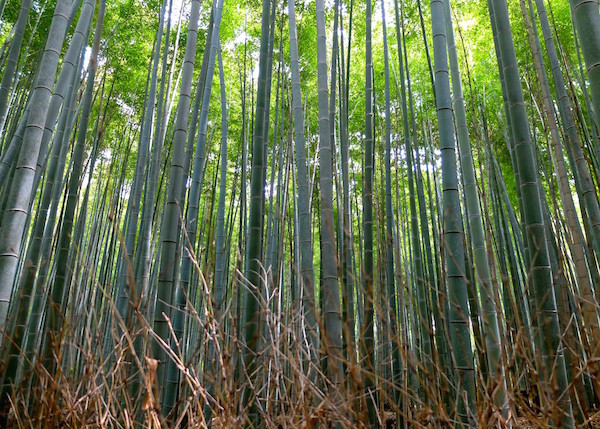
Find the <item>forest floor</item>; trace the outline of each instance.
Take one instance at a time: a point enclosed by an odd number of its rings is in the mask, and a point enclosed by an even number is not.
[[[524,429],[533,429],[546,428],[551,427],[546,423],[541,420],[531,417],[527,418],[525,417],[521,417],[517,419],[517,428]],[[587,424],[582,425],[578,427],[586,428],[595,429],[600,428],[600,412],[596,412],[595,414],[591,416]]]
[[[547,421],[541,415],[530,415],[517,417],[516,422],[512,425],[513,429],[546,429],[554,427]],[[416,426],[423,428],[435,428],[444,427],[444,425],[439,422],[429,413],[418,413],[415,415],[418,425]],[[594,411],[585,424],[577,425],[578,428],[596,429],[600,429],[600,411]],[[384,428],[387,429],[396,429],[396,415],[392,412],[386,412]]]

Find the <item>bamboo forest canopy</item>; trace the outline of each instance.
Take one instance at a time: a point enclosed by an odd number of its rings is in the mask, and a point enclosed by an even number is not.
[[[265,0],[0,0],[0,426],[103,427],[432,427],[575,427],[595,420],[600,400],[600,126],[600,17],[598,0],[366,0],[290,1]]]

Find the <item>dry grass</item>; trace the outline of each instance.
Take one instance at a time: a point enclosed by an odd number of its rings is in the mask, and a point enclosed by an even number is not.
[[[306,347],[306,329],[301,311],[280,309],[279,291],[275,289],[263,298],[263,326],[258,354],[252,356],[254,372],[248,373],[242,365],[245,352],[241,338],[237,336],[238,326],[234,309],[227,307],[222,317],[217,316],[210,302],[204,302],[199,312],[187,305],[188,343],[172,347],[154,334],[150,322],[138,312],[136,318],[126,323],[118,317],[112,304],[104,314],[86,313],[86,329],[66,328],[56,359],[59,370],[51,374],[38,362],[26,370],[11,395],[8,428],[205,428],[231,428],[252,427],[251,420],[268,429],[329,427],[352,428],[367,427],[366,402],[370,398],[363,387],[365,376],[376,379],[379,395],[379,425],[383,428],[445,428],[460,427],[453,418],[458,391],[436,361],[427,369],[401,337],[402,382],[395,384],[390,381],[390,345],[376,349],[378,360],[376,374],[367,374],[360,364],[344,361],[345,373],[344,382],[338,385],[332,383],[317,354]],[[559,420],[557,408],[550,395],[540,398],[536,360],[521,330],[517,329],[510,333],[513,340],[504,357],[509,376],[505,378],[510,407],[508,421],[504,420],[493,399],[500,380],[497,376],[485,379],[478,370],[477,422],[479,427],[507,427],[538,428],[557,427],[550,422]],[[159,369],[167,364],[151,357],[149,343],[158,341],[178,370],[179,384],[178,402],[170,415],[162,416],[159,398],[165,383],[159,382]],[[600,414],[589,408],[584,410],[582,427],[600,427]],[[204,366],[210,346],[215,350],[215,369],[208,374]],[[578,362],[579,370],[571,389],[576,389],[587,369],[582,362]],[[102,329],[110,318],[113,322],[109,333]],[[378,330],[387,329],[385,321],[378,320]],[[320,358],[329,350],[324,346]]]

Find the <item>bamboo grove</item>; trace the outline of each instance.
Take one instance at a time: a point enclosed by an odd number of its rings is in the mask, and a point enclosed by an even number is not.
[[[600,121],[600,17],[598,0],[498,0],[264,1],[198,0],[0,0],[0,425],[8,427],[485,427],[519,427],[525,418],[543,427],[583,427],[593,419],[600,401]]]

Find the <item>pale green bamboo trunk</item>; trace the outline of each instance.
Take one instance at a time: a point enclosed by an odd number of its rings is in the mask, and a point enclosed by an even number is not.
[[[597,1],[591,0],[569,0],[572,10],[572,18],[576,28],[584,58],[590,85],[590,89],[596,122],[600,123],[600,14]]]
[[[120,260],[119,273],[119,280],[116,299],[117,309],[122,319],[127,320],[128,310],[131,304],[135,307],[139,307],[139,302],[143,286],[140,282],[135,282],[135,277],[130,275],[129,267],[133,266],[134,249],[136,238],[143,230],[141,226],[138,230],[138,220],[142,198],[142,192],[147,161],[147,157],[150,150],[150,145],[153,117],[154,117],[161,43],[163,32],[166,0],[161,3],[159,14],[159,20],[152,62],[152,68],[146,103],[144,107],[144,111],[133,179],[131,189],[131,197],[128,201],[128,207],[124,230],[125,238],[125,250]],[[147,193],[144,199],[144,212],[148,211],[148,205],[154,205],[154,194]],[[139,241],[144,240],[140,236]]]
[[[476,279],[480,292],[480,303],[482,315],[483,334],[485,341],[487,362],[489,366],[489,382],[492,391],[496,392],[493,399],[495,404],[501,411],[504,418],[508,418],[508,399],[506,392],[505,371],[501,361],[502,347],[496,306],[497,286],[492,281],[488,256],[486,249],[484,231],[470,142],[459,67],[451,16],[450,0],[444,0],[445,9],[446,31],[452,81],[457,138],[460,149],[460,162],[464,191],[466,199],[465,205],[470,227],[470,243],[472,248]]]
[[[341,357],[342,353],[341,321],[335,239],[335,228],[333,208],[333,179],[332,168],[333,164],[332,143],[330,139],[330,125],[328,104],[329,98],[327,87],[327,74],[325,12],[323,0],[317,0],[316,7],[317,35],[317,71],[318,93],[319,127],[320,187],[321,209],[321,251],[322,273],[323,278],[321,292],[324,298],[324,305],[323,314],[325,351],[327,355],[327,374],[334,386],[339,386],[343,378]]]
[[[363,366],[365,370],[362,377],[365,388],[364,393],[368,416],[368,422],[371,427],[377,427],[377,400],[375,367],[374,309],[373,246],[373,176],[374,172],[373,141],[373,85],[372,30],[372,11],[371,0],[366,1],[366,49],[365,60],[366,64],[365,73],[365,146],[363,190],[363,214],[364,248],[362,282],[364,297],[364,318],[361,330],[361,349],[364,360]]]
[[[265,198],[264,194],[265,176],[264,170],[266,153],[265,148],[265,134],[269,133],[266,127],[267,106],[270,101],[267,87],[270,83],[267,78],[270,74],[268,69],[270,13],[269,0],[263,0],[262,7],[260,49],[258,79],[253,136],[250,201],[246,255],[245,280],[238,287],[244,288],[243,304],[241,327],[245,343],[243,362],[246,373],[253,374],[258,365],[257,358],[261,320],[261,298],[264,294],[263,277],[264,273],[263,260],[263,235]],[[255,399],[250,387],[246,387],[244,394],[244,399],[249,409],[249,420],[256,425],[260,422],[256,409]],[[241,368],[235,368],[239,372]]]
[[[0,83],[0,134],[3,134],[9,109],[9,99],[10,91],[14,78],[22,43],[29,14],[31,0],[24,0],[21,4],[17,21],[15,25],[15,32],[11,44],[5,67],[4,67],[2,80]],[[0,150],[2,147],[0,140]]]
[[[10,190],[0,232],[0,300],[0,329],[5,328],[9,302],[15,280],[17,276],[23,236],[25,232],[31,208],[30,203],[35,191],[34,187],[37,165],[45,122],[47,115],[60,54],[65,37],[71,1],[65,0],[59,0],[56,6],[44,52],[39,67],[39,71],[31,98],[31,108],[14,174],[13,184]]]
[[[181,197],[181,191],[182,183],[187,174],[183,170],[190,104],[190,100],[197,36],[199,10],[200,6],[199,0],[194,0],[191,8],[183,67],[182,81],[177,109],[170,176],[167,194],[167,202],[164,213],[159,276],[153,327],[157,337],[169,344],[170,333],[167,318],[171,318],[171,307],[174,302],[174,294],[179,272],[178,267],[174,266],[178,240],[181,227],[181,216],[183,204]],[[161,392],[159,397],[162,398],[162,410],[164,415],[168,415],[171,409],[172,403],[167,399],[173,397],[173,383],[165,386],[166,378],[167,354],[156,339],[152,344],[152,356],[159,361],[158,378]]]
[[[316,322],[313,259],[312,233],[306,155],[304,128],[304,120],[302,105],[296,24],[294,0],[288,0],[288,7],[290,42],[290,64],[292,79],[292,100],[294,121],[298,199],[298,219],[297,232],[300,248],[300,270],[302,278],[301,287],[302,307],[307,327],[307,335],[309,359],[314,366],[317,361],[319,345],[319,335],[318,326]],[[310,373],[314,380],[315,374],[312,367]]]
[[[46,313],[44,327],[45,334],[41,357],[48,371],[52,374],[55,367],[55,356],[61,358],[61,339],[63,324],[66,319],[66,306],[71,286],[72,274],[73,267],[70,263],[70,251],[74,245],[73,238],[73,226],[78,202],[84,163],[85,146],[93,99],[95,74],[97,70],[98,57],[105,10],[106,0],[102,0],[99,5],[93,46],[84,96],[82,102],[82,110],[77,139],[72,155],[73,165],[67,187],[68,191],[58,241],[56,260],[56,271],[46,306]]]
[[[443,244],[446,267],[449,306],[449,327],[453,359],[457,376],[457,417],[463,426],[474,425],[476,413],[475,402],[476,398],[475,373],[469,326],[470,311],[468,303],[466,278],[464,271],[465,264],[464,255],[464,240],[456,164],[456,155],[447,55],[447,42],[444,12],[444,4],[442,0],[432,0],[431,5],[431,12],[434,54],[436,99],[442,166],[443,212]]]
[[[535,159],[525,107],[508,14],[506,0],[490,3],[491,18],[496,20],[498,49],[503,66],[508,110],[514,141],[514,157],[516,161],[520,191],[523,202],[524,233],[527,245],[527,266],[531,267],[529,273],[536,310],[534,317],[538,319],[535,325],[541,330],[539,336],[542,361],[545,368],[539,368],[543,387],[556,383],[558,387],[556,400],[559,405],[561,414],[560,419],[563,425],[573,427],[573,416],[571,404],[567,391],[569,383],[567,377],[557,311],[555,294],[545,232],[545,227]]]
[[[385,14],[385,6],[383,0],[381,0],[382,16],[383,40],[385,75],[385,130],[383,138],[384,142],[385,194],[385,220],[386,224],[385,233],[386,271],[385,269],[386,289],[385,293],[388,307],[384,309],[389,319],[392,348],[392,388],[394,400],[398,401],[400,397],[401,365],[399,347],[399,338],[397,325],[396,286],[396,275],[394,267],[394,217],[392,201],[391,150],[391,110],[389,58]]]
[[[82,45],[89,35],[95,2],[90,0],[85,2],[82,8],[79,20],[68,48],[52,98],[42,140],[42,146],[47,145],[53,133],[56,120],[61,104],[65,101],[60,120],[56,129],[53,148],[46,174],[46,180],[26,255],[25,262],[18,284],[18,299],[13,310],[15,326],[11,333],[11,348],[9,353],[7,374],[16,374],[16,370],[21,353],[25,348],[24,340],[28,327],[35,326],[32,330],[37,334],[39,322],[28,317],[32,299],[41,295],[35,288],[36,275],[40,266],[49,263],[49,251],[44,251],[43,238],[46,229],[54,230],[54,216],[51,216],[53,204],[62,189],[62,178],[64,167],[64,159],[67,153],[68,144],[65,144],[65,130],[73,112],[72,104],[76,93],[75,80],[79,83],[80,79],[75,72],[81,69],[83,60]],[[33,354],[27,353],[28,361],[33,362]],[[32,308],[40,308],[38,298]]]

